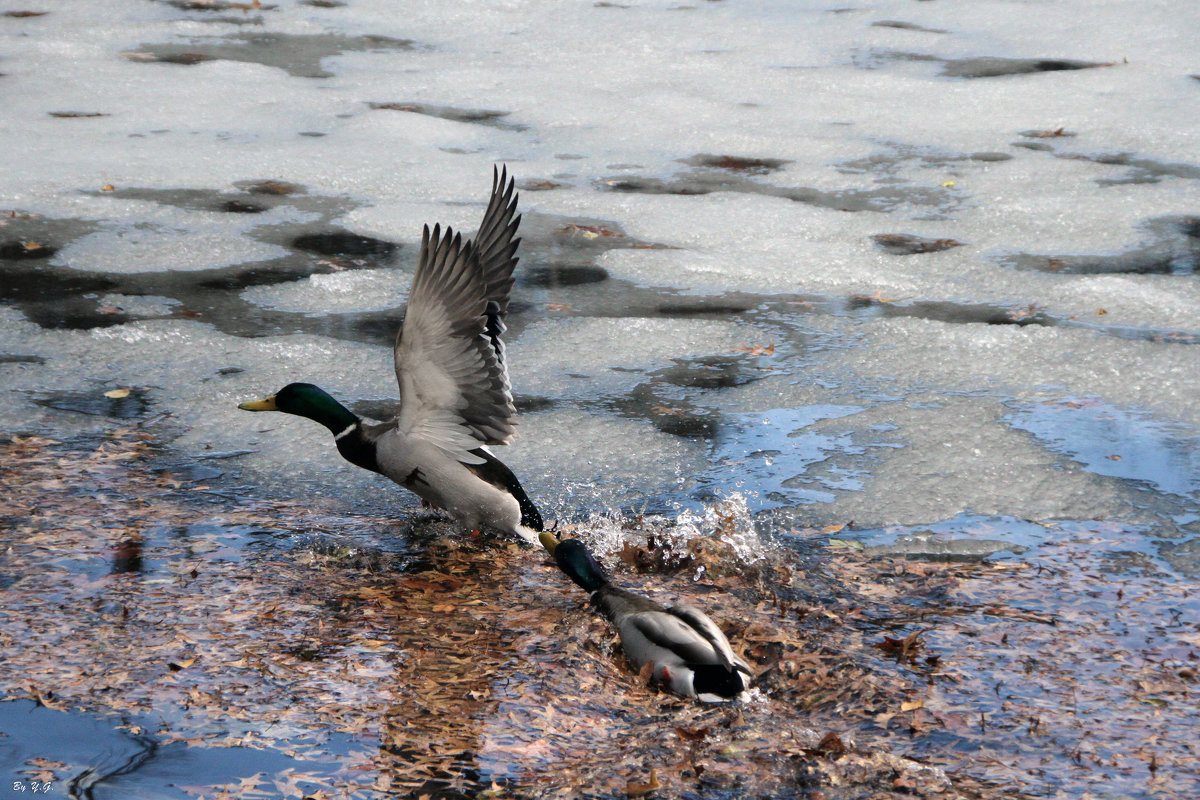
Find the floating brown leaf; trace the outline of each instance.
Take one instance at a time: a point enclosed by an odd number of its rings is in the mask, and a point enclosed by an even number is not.
[[[914,663],[917,653],[924,647],[920,640],[921,631],[915,631],[904,638],[885,637],[882,642],[878,642],[873,645],[898,662]]]

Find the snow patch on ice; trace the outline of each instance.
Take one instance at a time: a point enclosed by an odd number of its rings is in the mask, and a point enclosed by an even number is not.
[[[160,226],[146,223],[139,223],[127,227],[109,228],[76,239],[58,251],[51,262],[81,270],[126,273],[208,269],[285,256],[290,252],[281,247],[256,241],[230,232]]]
[[[313,314],[359,312],[385,310],[405,306],[412,275],[398,270],[351,270],[343,272],[310,275],[304,281],[248,288],[241,295],[247,301],[272,310]]]

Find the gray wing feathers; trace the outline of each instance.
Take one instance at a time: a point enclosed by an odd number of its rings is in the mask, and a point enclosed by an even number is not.
[[[518,196],[515,192],[515,182],[507,176],[506,168],[500,172],[494,168],[493,187],[489,203],[474,242],[487,287],[486,296],[487,300],[496,304],[495,313],[502,318],[507,312],[510,292],[514,282],[513,273],[518,260],[516,253],[520,239],[515,237],[521,218],[516,212]]]
[[[628,616],[622,622],[631,626],[654,646],[674,654],[685,664],[726,663],[724,659],[714,661],[714,647],[711,642],[684,621],[669,612],[658,611],[637,613]],[[662,660],[651,654],[633,654],[636,661]],[[622,641],[624,645],[628,637],[623,636]]]
[[[494,351],[506,389],[511,393],[504,343],[502,337],[506,329],[503,319],[507,312],[510,292],[514,283],[513,272],[518,261],[516,251],[520,241],[515,235],[522,217],[516,214],[518,196],[515,191],[515,182],[507,176],[506,168],[498,172],[494,167],[493,187],[490,199],[474,243],[486,286],[486,333]]]
[[[465,452],[484,444],[507,444],[515,432],[515,413],[506,373],[489,328],[487,285],[475,248],[448,228],[443,236],[439,225],[431,231],[426,226],[404,323],[395,347],[395,364],[401,395],[400,429],[421,436],[466,462],[478,460]]]
[[[730,669],[739,669],[749,674],[750,670],[743,660],[734,654],[728,640],[720,629],[708,616],[698,609],[687,606],[672,606],[666,612],[681,620],[701,637],[708,642],[718,659],[716,663],[720,663]]]

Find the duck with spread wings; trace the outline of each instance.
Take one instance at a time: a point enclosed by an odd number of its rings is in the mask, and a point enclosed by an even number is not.
[[[448,513],[468,529],[492,528],[536,543],[543,519],[511,470],[488,450],[489,446],[511,443],[517,422],[502,338],[519,243],[516,187],[505,171],[495,171],[490,201],[475,241],[465,240],[448,228],[426,226],[403,325],[395,341],[394,358],[401,403],[396,417],[383,423],[359,417],[319,387],[308,383],[291,383],[263,401],[241,403],[238,408],[250,411],[280,411],[313,419],[330,429],[341,455],[357,466],[380,473]]]

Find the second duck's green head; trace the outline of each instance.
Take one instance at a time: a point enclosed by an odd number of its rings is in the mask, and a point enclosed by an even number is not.
[[[264,400],[241,403],[237,408],[249,411],[279,411],[308,418],[325,425],[336,435],[358,422],[358,417],[323,390],[313,384],[303,383],[291,383]]]
[[[568,539],[550,544],[546,539],[554,540],[549,534],[542,534],[541,540],[546,549],[550,551],[560,569],[578,585],[591,594],[609,582],[603,569],[579,539]]]

